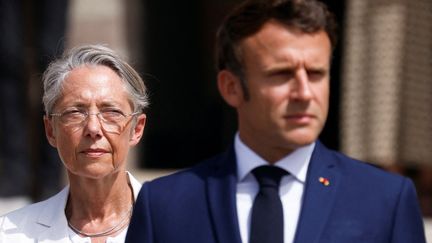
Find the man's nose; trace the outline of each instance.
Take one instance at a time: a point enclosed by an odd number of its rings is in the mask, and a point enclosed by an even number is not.
[[[306,101],[311,99],[313,94],[311,88],[311,84],[308,77],[306,70],[302,69],[299,69],[296,73],[295,75],[295,79],[293,85],[291,94],[291,98],[298,100]]]

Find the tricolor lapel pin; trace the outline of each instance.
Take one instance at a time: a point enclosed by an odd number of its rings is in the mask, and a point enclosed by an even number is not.
[[[330,184],[330,182],[327,178],[321,177],[319,179],[320,184],[321,183],[325,186],[329,186]]]

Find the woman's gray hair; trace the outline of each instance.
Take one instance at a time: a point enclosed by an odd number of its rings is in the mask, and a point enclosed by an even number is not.
[[[124,82],[126,89],[130,96],[130,100],[133,104],[133,110],[135,111],[143,112],[148,105],[148,97],[147,90],[143,81],[139,74],[126,62],[117,54],[109,48],[102,45],[86,45],[82,46],[79,46],[72,49],[61,57],[50,64],[44,73],[42,78],[44,91],[43,97],[43,101],[45,112],[48,115],[53,112],[53,109],[57,101],[61,96],[63,83],[69,73],[76,68],[86,65],[99,65],[106,66],[113,70]]]

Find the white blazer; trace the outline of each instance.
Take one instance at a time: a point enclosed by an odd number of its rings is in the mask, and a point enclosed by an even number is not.
[[[68,223],[65,214],[65,209],[69,192],[69,186],[66,186],[62,191],[50,198],[44,201],[29,205],[0,217],[0,243],[70,243],[68,228]],[[128,171],[129,179],[135,199],[137,198],[141,185]]]

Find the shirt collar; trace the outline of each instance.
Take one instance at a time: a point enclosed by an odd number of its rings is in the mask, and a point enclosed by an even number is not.
[[[275,165],[286,170],[287,171],[298,180],[303,183],[306,181],[306,176],[308,167],[313,150],[315,146],[315,141],[314,143],[301,147],[297,149],[291,153],[287,155],[275,163]],[[244,180],[249,173],[255,168],[262,165],[268,165],[268,162],[263,159],[245,144],[241,141],[238,132],[235,137],[234,146],[236,156],[237,166],[237,177],[239,182]]]

